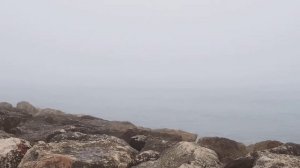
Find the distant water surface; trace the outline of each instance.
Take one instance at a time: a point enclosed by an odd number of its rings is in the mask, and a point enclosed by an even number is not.
[[[252,143],[258,141],[269,139],[274,139],[286,142],[290,141],[300,143],[300,101],[299,92],[291,91],[257,90],[229,89],[226,90],[202,89],[109,89],[105,88],[85,89],[65,88],[62,90],[57,89],[49,90],[29,89],[16,92],[4,93],[2,97],[7,101],[16,102],[20,100],[27,100],[41,107],[48,107],[57,108],[70,113],[77,113],[94,115],[104,119],[113,120],[129,121],[137,125],[153,128],[169,128],[180,129],[196,133],[200,136],[219,136],[231,138],[246,143]]]

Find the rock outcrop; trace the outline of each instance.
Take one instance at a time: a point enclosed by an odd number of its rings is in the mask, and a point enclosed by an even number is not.
[[[51,167],[60,168],[77,168],[81,167],[88,168],[93,168],[97,167],[106,168],[126,168],[130,166],[134,161],[137,151],[132,148],[124,141],[118,138],[110,136],[105,135],[101,135],[94,139],[86,141],[82,141],[66,140],[61,142],[55,143],[47,143],[38,144],[33,147],[27,152],[19,166],[19,168],[53,168]]]
[[[155,168],[217,168],[221,167],[217,154],[214,151],[200,146],[195,143],[191,142],[179,142],[174,146],[166,150],[158,160],[154,161],[145,162],[137,166],[134,167],[137,168],[148,168],[150,167]]]
[[[243,144],[226,138],[212,137],[202,138],[195,142],[198,135],[178,130],[166,129],[152,129],[135,126],[129,122],[109,121],[91,116],[85,115],[75,115],[67,114],[59,110],[47,108],[45,109],[37,108],[27,102],[21,102],[15,107],[8,103],[0,103],[0,168],[97,168],[179,168],[270,168],[300,168],[300,145],[292,143],[283,144],[277,141],[265,141],[251,145],[246,148]]]
[[[206,138],[199,139],[198,142],[199,145],[210,149],[215,151],[218,155],[222,163],[227,163],[235,159],[246,155],[247,153],[246,146],[241,143],[225,138],[215,137],[204,137]]]
[[[239,158],[229,163],[224,167],[227,168],[278,168],[300,168],[300,145],[296,144],[288,143],[271,149],[254,152],[249,154],[245,157]]]
[[[270,149],[283,145],[283,143],[278,141],[274,141],[268,140],[266,141],[259,142],[248,146],[247,147],[247,151],[250,152],[262,151],[263,150]]]
[[[18,138],[3,138],[5,139],[0,139],[0,167],[3,168],[16,168],[19,164],[21,161],[21,160],[29,148],[31,147],[28,141],[23,140]]]

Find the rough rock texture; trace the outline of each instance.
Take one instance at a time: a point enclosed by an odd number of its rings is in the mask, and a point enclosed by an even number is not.
[[[298,156],[289,155],[283,154],[278,154],[272,153],[268,151],[264,151],[262,152],[258,152],[258,156],[255,163],[253,168],[300,168],[300,157]]]
[[[172,147],[166,150],[162,155],[157,161],[153,161],[145,162],[135,167],[136,168],[144,168],[148,167],[155,168],[217,168],[221,167],[217,154],[213,151],[209,149],[202,147],[198,146],[196,143],[190,142],[179,142],[179,143]]]
[[[19,168],[82,168],[121,168],[126,168],[131,165],[134,161],[137,151],[132,148],[124,141],[118,138],[112,136],[102,135],[97,138],[97,139],[89,141],[79,141],[67,140],[62,142],[56,143],[43,143],[36,145],[27,152],[19,166]]]
[[[137,165],[143,162],[150,161],[154,161],[158,159],[160,155],[159,156],[159,152],[151,150],[147,151],[142,152],[136,156],[135,161],[133,165]]]
[[[247,157],[239,158],[229,163],[224,167],[227,168],[300,168],[300,145],[296,144],[288,143],[287,144],[281,145],[281,146],[266,150],[250,153]]]
[[[229,139],[216,137],[208,137],[200,139],[199,138],[198,144],[201,146],[214,150],[218,155],[222,163],[227,163],[235,159],[246,155],[247,153],[246,146],[241,143],[239,143],[235,141]]]
[[[5,109],[9,110],[13,109],[13,105],[7,102],[0,102],[0,107],[1,109]]]
[[[7,132],[12,133],[19,137],[30,141],[31,142],[46,141],[58,132],[63,129],[67,131],[78,132],[89,134],[106,134],[116,136],[120,136],[129,129],[137,128],[132,124],[128,122],[109,121],[94,117],[88,116],[80,116],[76,115],[66,114],[58,110],[50,109],[42,109],[37,112],[28,112],[29,109],[37,109],[33,107],[31,108],[21,108],[23,103],[22,102],[19,108],[13,111],[0,109],[0,129],[4,130]],[[27,111],[23,110],[26,109]]]
[[[18,103],[17,104],[16,108],[20,110],[23,110],[32,115],[36,114],[38,111],[38,109],[36,108],[28,102],[24,101]]]
[[[0,139],[0,167],[3,168],[16,168],[27,151],[31,146],[30,146],[29,142],[26,141],[21,139],[15,138],[7,138],[3,139]]]
[[[121,137],[121,138],[125,140],[134,148],[140,151],[154,150],[160,152],[162,152],[172,146],[181,141],[183,141],[183,139],[188,139],[194,142],[196,138],[194,135],[196,134],[189,133],[182,131],[165,129],[159,130],[154,130],[142,128],[134,128],[136,129],[131,129],[124,133]],[[193,137],[195,138],[190,138]]]
[[[14,135],[12,134],[7,133],[4,131],[0,130],[0,139],[11,138],[9,137],[14,137]]]
[[[16,134],[19,132],[18,129],[15,128],[22,123],[23,123],[28,120],[31,116],[23,111],[21,111],[17,109],[10,109],[0,108],[0,130],[4,130],[6,132]]]
[[[280,154],[284,154],[296,156],[300,156],[300,146],[299,144],[291,143],[287,143],[283,145],[275,148],[270,149],[269,151],[273,153]]]
[[[252,145],[247,146],[247,151],[250,152],[262,151],[263,150],[270,149],[283,145],[283,143],[282,142],[276,141],[266,140],[268,141],[264,141],[256,143]]]
[[[153,132],[162,133],[164,133],[170,135],[180,136],[182,141],[193,142],[195,142],[197,138],[197,134],[195,134],[187,132],[180,130],[166,129],[167,128],[163,129],[154,129]]]

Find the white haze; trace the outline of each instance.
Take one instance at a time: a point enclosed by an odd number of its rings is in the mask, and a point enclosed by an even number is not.
[[[166,0],[86,0],[1,0],[0,6],[0,100],[15,103],[21,100],[27,100],[40,107],[53,107],[72,113],[85,113],[112,120],[127,120],[139,125],[155,128],[160,127],[177,128],[198,133],[201,136],[224,136],[247,142],[269,139],[300,142],[300,64],[300,1],[296,0]]]

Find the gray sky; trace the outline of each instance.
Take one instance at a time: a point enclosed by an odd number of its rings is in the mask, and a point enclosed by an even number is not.
[[[111,120],[127,120],[143,126],[177,128],[198,133],[202,135],[223,136],[246,142],[251,142],[266,139],[275,139],[286,141],[300,142],[300,135],[294,135],[299,132],[300,86],[300,0],[294,0],[90,0],[0,0],[0,100],[15,103],[22,100],[27,100],[40,107],[51,107],[74,113],[87,113]]]
[[[300,43],[299,0],[284,1],[280,0],[166,0],[115,0],[111,1],[95,0],[84,1],[80,0],[31,0],[21,1],[1,0],[0,5],[0,70],[1,76],[0,80],[2,89],[22,86],[35,87],[59,87],[72,85],[74,87],[180,87],[219,88],[234,87],[249,88],[266,87],[299,89],[300,80],[299,76],[300,70]]]

